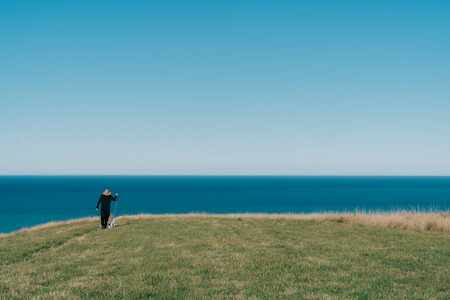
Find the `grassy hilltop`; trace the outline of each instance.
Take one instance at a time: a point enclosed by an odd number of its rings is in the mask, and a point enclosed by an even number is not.
[[[226,299],[323,299],[346,298],[371,299],[377,298],[408,299],[425,298],[450,299],[450,234],[440,232],[371,227],[339,222],[321,222],[288,218],[193,216],[181,216],[121,218],[114,229],[100,230],[98,219],[64,223],[4,236],[0,238],[0,298],[51,298],[62,299],[85,298]]]

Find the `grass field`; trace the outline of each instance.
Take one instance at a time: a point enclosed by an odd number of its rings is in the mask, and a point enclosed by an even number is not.
[[[227,216],[193,216],[131,217],[119,219],[117,228],[101,230],[97,218],[48,226],[0,237],[0,298],[72,299],[94,298],[109,299],[134,298],[179,299],[338,299],[346,298],[363,299],[450,299],[450,235],[445,232],[374,227],[342,222],[325,222],[277,217]]]

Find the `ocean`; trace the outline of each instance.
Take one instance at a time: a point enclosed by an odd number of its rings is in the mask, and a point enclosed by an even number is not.
[[[450,211],[450,177],[383,177],[351,176],[0,176],[0,232],[7,233],[52,221],[59,221],[100,215],[95,209],[99,197],[106,188],[114,194],[119,192],[119,200],[117,204],[117,215],[147,213],[155,214],[210,213],[220,214],[231,213],[304,213],[319,212],[388,211],[403,210]],[[114,201],[110,210],[116,209]]]

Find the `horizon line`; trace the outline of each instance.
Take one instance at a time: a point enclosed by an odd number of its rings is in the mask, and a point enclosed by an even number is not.
[[[435,174],[431,175],[417,174],[375,174],[371,175],[365,174],[317,174],[313,175],[303,174],[0,174],[1,177],[10,176],[17,176],[15,177],[24,176],[61,176],[61,177],[65,176],[69,177],[70,176],[93,176],[116,177],[120,176],[139,177],[151,177],[149,176],[158,177],[450,177],[450,174],[440,174],[442,175]]]

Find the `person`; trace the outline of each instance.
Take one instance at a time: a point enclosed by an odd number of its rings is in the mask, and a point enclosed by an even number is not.
[[[118,193],[116,193],[115,197],[111,196],[111,193],[107,188],[102,195],[100,197],[97,204],[96,210],[98,211],[99,206],[101,203],[101,228],[104,229],[107,227],[107,223],[110,215],[110,207],[111,201],[117,201],[118,197]]]

